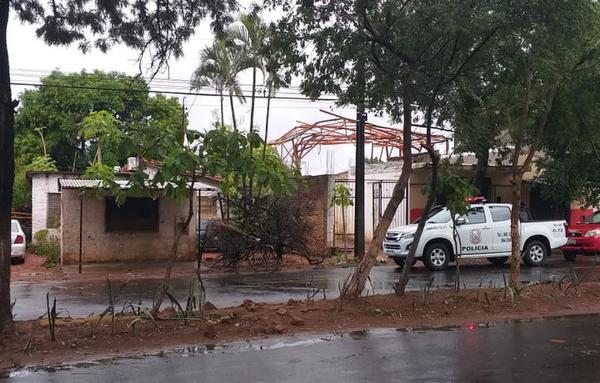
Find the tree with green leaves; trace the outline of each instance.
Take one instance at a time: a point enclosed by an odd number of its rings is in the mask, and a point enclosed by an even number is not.
[[[12,98],[7,41],[7,26],[11,19],[39,26],[36,34],[50,45],[66,45],[75,44],[84,52],[93,47],[105,52],[114,44],[123,44],[139,51],[140,69],[147,62],[153,77],[172,58],[182,57],[184,43],[191,37],[204,19],[210,17],[213,21],[212,25],[218,31],[222,31],[223,23],[230,20],[228,11],[236,7],[235,1],[182,0],[175,6],[169,1],[118,1],[114,0],[95,2],[87,0],[75,1],[56,0],[49,3],[37,0],[12,0],[0,2],[0,331],[4,331],[11,320],[10,281],[10,257],[11,245],[10,220],[14,175],[14,115],[17,104]]]
[[[242,260],[252,263],[259,262],[261,266],[268,266],[273,259],[279,267],[285,253],[294,253],[307,258],[310,262],[314,261],[309,246],[309,236],[310,226],[305,217],[305,213],[295,197],[302,187],[300,178],[283,162],[272,148],[267,148],[264,155],[260,149],[265,144],[256,131],[246,132],[237,131],[217,125],[203,136],[204,162],[207,174],[217,176],[221,179],[221,189],[225,197],[229,213],[227,223],[216,228],[217,248],[222,255],[223,263],[229,267],[237,267]]]
[[[346,217],[346,207],[353,206],[353,202],[351,198],[350,191],[346,185],[338,182],[335,186],[333,195],[331,201],[330,206],[334,207],[336,206],[340,207],[341,211],[343,236],[344,247],[344,251],[347,251],[348,247],[347,240]]]
[[[543,136],[542,147],[544,155],[536,164],[539,170],[539,175],[536,181],[542,185],[542,192],[551,199],[562,204],[578,201],[583,206],[600,206],[600,133],[600,110],[596,107],[600,101],[600,67],[595,66],[579,72],[564,84],[556,96],[553,108],[548,120],[547,133]]]
[[[180,132],[184,132],[186,136],[186,141],[177,139],[179,133],[174,133],[157,141],[153,130],[139,130],[126,132],[121,137],[120,150],[125,157],[136,156],[142,159],[161,159],[161,164],[152,177],[148,177],[143,166],[139,167],[129,176],[127,189],[116,183],[117,177],[110,168],[97,162],[87,168],[86,177],[100,180],[105,192],[115,196],[117,203],[121,204],[129,197],[133,196],[137,197],[166,198],[188,203],[188,211],[183,223],[179,225],[173,240],[161,288],[154,300],[154,305],[151,312],[153,316],[158,313],[164,299],[168,292],[171,274],[183,233],[187,232],[194,213],[193,204],[197,182],[204,171],[202,142],[198,132],[187,130],[187,120],[180,120]]]
[[[455,289],[459,292],[461,285],[460,263],[462,252],[462,245],[459,234],[457,230],[456,218],[459,216],[465,216],[469,210],[468,198],[474,196],[477,191],[475,186],[466,178],[461,173],[462,161],[453,164],[446,160],[440,163],[439,179],[437,182],[437,192],[445,197],[445,207],[449,210],[452,222],[454,248],[458,251],[455,255],[456,274]]]
[[[239,73],[248,67],[248,59],[243,48],[232,46],[226,37],[222,37],[217,39],[211,46],[203,49],[200,58],[201,63],[194,73],[191,82],[191,89],[200,89],[207,86],[215,86],[221,97],[221,124],[224,125],[223,91],[227,90],[230,103],[230,108],[232,116],[232,124],[235,130],[237,130],[237,123],[235,111],[234,98],[237,98],[240,103],[244,103],[246,99],[241,88],[238,78]]]
[[[476,86],[477,91],[484,88],[483,93],[489,95],[481,106],[481,115],[492,113],[500,118],[509,151],[512,177],[512,202],[511,235],[512,247],[510,287],[516,289],[519,284],[521,249],[518,213],[520,209],[523,174],[530,170],[535,154],[540,149],[547,130],[549,119],[556,103],[556,97],[568,83],[580,73],[598,65],[598,42],[600,38],[600,4],[592,0],[573,2],[546,0],[537,0],[520,4],[498,3],[494,12],[503,15],[506,25],[495,49],[491,54],[494,58],[494,64],[487,67],[487,71]]]
[[[261,72],[264,80],[265,76],[266,64],[265,49],[264,45],[267,41],[269,30],[258,14],[258,9],[251,13],[241,15],[238,23],[231,25],[227,31],[227,37],[232,43],[235,48],[241,45],[246,56],[247,64],[252,71],[252,83],[249,131],[254,131],[255,104],[257,83],[257,71]]]
[[[412,169],[412,157],[415,111],[423,111],[430,138],[432,128],[442,122],[438,117],[442,104],[457,78],[471,70],[498,29],[498,19],[490,12],[490,4],[467,1],[407,1],[385,0],[377,1],[349,0],[323,3],[284,1],[289,8],[295,7],[290,19],[284,19],[278,25],[283,38],[296,43],[288,44],[292,50],[288,55],[293,69],[303,74],[302,92],[315,98],[324,93],[335,94],[343,105],[364,103],[366,108],[379,113],[385,112],[395,121],[402,122],[403,133],[402,152],[403,168],[390,200],[374,233],[373,240],[357,267],[344,294],[350,297],[357,297],[362,293],[369,274],[381,249],[384,236],[404,195]],[[435,150],[428,140],[423,140],[422,144],[435,159]],[[409,268],[405,268],[403,280],[407,280]],[[364,47],[358,53],[356,47]],[[304,50],[309,45],[311,50]]]
[[[160,95],[149,96],[149,89],[144,80],[114,72],[105,73],[100,71],[63,74],[57,70],[41,80],[42,85],[39,89],[23,91],[20,98],[21,106],[16,114],[15,159],[16,180],[13,207],[19,209],[30,206],[30,192],[23,194],[26,188],[25,171],[40,170],[34,164],[36,158],[43,155],[55,161],[56,170],[83,172],[90,162],[94,162],[100,154],[102,162],[110,168],[120,164],[124,159],[119,153],[119,136],[125,132],[135,132],[139,130],[151,130],[158,141],[171,133],[177,134],[180,141],[183,137],[181,130],[181,106],[177,100]]]
[[[120,132],[117,121],[111,113],[105,110],[93,112],[84,118],[81,124],[81,128],[79,132],[83,140],[88,141],[92,140],[96,150],[92,163],[102,164],[102,147],[111,145],[118,146],[120,139]]]

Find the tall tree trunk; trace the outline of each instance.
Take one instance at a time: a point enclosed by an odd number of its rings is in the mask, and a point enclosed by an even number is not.
[[[410,88],[410,79],[407,80],[403,97],[403,162],[402,171],[397,182],[394,187],[391,198],[377,226],[373,235],[373,239],[369,246],[365,255],[359,262],[354,272],[341,294],[342,297],[355,298],[360,296],[364,288],[372,268],[376,262],[377,257],[380,253],[385,235],[393,219],[398,207],[405,197],[405,193],[412,171],[412,91]]]
[[[220,103],[221,121],[221,126],[223,127],[225,126],[224,121],[224,99],[223,92],[221,89],[220,94]]]
[[[234,130],[237,131],[237,125],[235,113],[234,104],[234,99],[233,95],[232,90],[229,90],[229,97],[231,109],[232,117],[232,122]]]
[[[250,127],[249,131],[253,133],[254,125],[254,116],[255,108],[256,80],[256,67],[253,68],[252,81],[252,86],[251,101],[250,122]]]
[[[395,290],[397,295],[404,295],[409,278],[411,269],[415,259],[416,253],[426,222],[426,218],[431,210],[435,201],[435,197],[437,192],[439,156],[434,150],[432,146],[428,149],[432,163],[431,188],[429,195],[416,231],[407,258],[403,267],[402,272]]]
[[[519,213],[521,201],[521,196],[522,180],[523,174],[519,168],[518,172],[514,173],[511,181],[512,185],[512,200],[511,223],[511,267],[510,282],[509,286],[514,289],[518,287],[520,276],[520,266],[521,256],[520,241],[519,218]]]
[[[364,48],[359,48],[357,62],[355,66],[358,97],[358,101],[356,107],[357,114],[356,133],[355,170],[355,194],[354,217],[354,255],[355,259],[360,259],[364,257],[365,247],[365,156],[364,152],[365,142],[365,123],[361,116],[365,113],[365,59],[361,52]],[[358,122],[359,118],[361,120],[360,131]]]
[[[43,133],[44,132],[40,129],[38,132],[41,138],[42,143],[43,147],[44,158],[46,159],[48,158],[47,151],[47,147]]]
[[[348,248],[347,243],[346,221],[345,211],[345,208],[342,204],[341,206],[342,216],[343,235],[344,249],[344,253],[346,252]]]
[[[189,230],[189,225],[193,217],[194,186],[196,177],[195,178],[195,170],[192,175],[192,182],[189,190],[188,207],[188,214],[182,226],[178,228],[175,238],[172,244],[171,251],[163,279],[162,285],[156,300],[155,301],[151,313],[153,317],[156,317],[160,310],[163,301],[169,288],[171,274],[176,257],[180,240],[184,232]]]
[[[433,113],[439,87],[438,85],[432,94],[426,113],[426,132],[427,134],[425,147],[430,157],[432,165],[430,188],[429,195],[423,212],[415,233],[414,238],[397,285],[395,289],[396,294],[400,295],[404,295],[409,278],[410,272],[415,259],[417,249],[427,220],[426,219],[433,206],[437,194],[438,174],[439,154],[435,152],[435,149],[432,143],[432,123]]]
[[[267,145],[268,139],[269,121],[270,113],[271,100],[272,90],[272,86],[270,83],[268,87],[267,105],[266,116],[265,125],[265,129],[264,142],[262,159],[265,160],[266,156]]]
[[[7,46],[7,27],[9,15],[9,1],[1,1],[0,6],[0,333],[7,329],[12,320],[10,293],[11,241],[11,212],[14,175],[14,104],[12,98],[10,84],[9,61]]]
[[[550,113],[552,109],[559,82],[551,85],[546,94],[544,100],[544,107],[543,112],[538,120],[533,139],[527,150],[527,155],[522,165],[519,165],[519,160],[523,143],[523,137],[521,136],[515,145],[514,153],[512,161],[512,200],[511,223],[511,267],[510,286],[513,290],[519,286],[521,250],[520,241],[519,214],[521,199],[522,180],[525,172],[528,172],[534,156],[541,142],[542,136],[547,124]],[[530,91],[532,76],[530,75],[527,80],[526,85],[521,122],[521,131],[524,132],[529,123],[530,95]]]
[[[477,163],[473,177],[473,185],[482,193],[486,185],[485,181],[488,165],[489,159],[490,145],[485,143],[476,154],[477,159]]]

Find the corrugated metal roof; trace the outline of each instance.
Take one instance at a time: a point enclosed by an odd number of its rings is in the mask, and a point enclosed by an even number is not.
[[[97,189],[102,188],[102,181],[94,179],[82,179],[79,178],[75,179],[59,179],[59,189]],[[194,187],[195,190],[200,190],[204,191],[213,190],[218,190],[211,184],[196,181]],[[123,189],[129,188],[129,180],[121,179],[114,181]]]
[[[89,189],[98,189],[101,185],[101,180],[79,179],[58,179],[60,189],[82,189],[80,188]]]

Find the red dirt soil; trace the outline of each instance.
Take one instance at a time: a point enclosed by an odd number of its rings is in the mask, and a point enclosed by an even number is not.
[[[166,262],[110,263],[84,264],[80,275],[77,265],[58,266],[47,270],[43,265],[44,258],[28,252],[24,263],[11,265],[11,282],[35,282],[61,280],[72,281],[105,281],[108,275],[113,279],[159,279],[164,277]],[[352,260],[339,257],[326,257],[322,264],[312,265],[304,258],[294,255],[286,255],[276,271],[292,271],[345,266],[353,266]],[[228,272],[233,272],[223,268],[218,261],[219,253],[208,253],[203,256],[202,274],[212,274]],[[173,278],[194,275],[197,265],[195,261],[179,261],[175,263],[172,275]],[[248,272],[265,271],[265,269],[253,267],[243,264],[236,272]]]
[[[111,321],[109,317],[99,321],[98,317],[56,321],[57,342],[50,341],[47,320],[16,322],[7,336],[0,338],[0,370],[17,367],[56,364],[109,357],[151,353],[189,345],[212,344],[238,340],[247,340],[282,334],[337,332],[379,327],[398,328],[425,328],[443,326],[461,326],[478,322],[540,318],[557,316],[600,313],[600,283],[585,282],[580,284],[550,284],[530,286],[522,290],[514,304],[504,289],[489,289],[467,290],[457,293],[452,290],[439,290],[426,294],[422,292],[410,293],[403,297],[392,295],[379,295],[352,301],[326,300],[310,302],[290,301],[286,304],[259,304],[248,300],[238,307],[207,310],[203,318],[195,318],[187,324],[176,318],[174,309],[165,310],[158,321],[144,320],[131,327],[134,316],[117,316],[113,335],[111,335]]]

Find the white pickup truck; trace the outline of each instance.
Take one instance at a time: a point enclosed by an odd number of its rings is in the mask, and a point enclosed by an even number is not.
[[[444,270],[459,253],[462,258],[487,258],[492,264],[501,265],[507,261],[511,253],[510,219],[511,204],[472,204],[466,216],[455,218],[457,235],[455,240],[452,220],[449,210],[443,207],[435,207],[429,214],[415,254],[416,259],[420,259],[431,270]],[[559,248],[567,243],[565,221],[545,221],[543,222],[520,222],[522,259],[530,266],[540,266],[553,249]],[[385,254],[392,258],[399,266],[403,266],[411,245],[418,225],[414,223],[409,225],[390,229],[386,234],[383,246]]]

